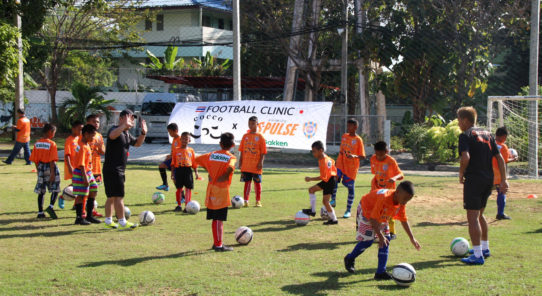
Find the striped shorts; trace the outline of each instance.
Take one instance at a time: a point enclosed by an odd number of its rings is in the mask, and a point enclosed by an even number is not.
[[[370,222],[363,214],[361,203],[357,207],[356,226],[357,230],[356,239],[359,241],[369,241],[375,239],[376,235]],[[384,236],[388,236],[390,232],[389,231],[389,226],[387,221],[382,223],[381,224],[381,230]]]
[[[34,192],[38,194],[46,194],[47,190],[51,193],[56,192],[56,193],[60,192],[60,175],[59,171],[58,166],[55,165],[55,180],[52,182],[50,182],[50,163],[39,163],[37,169],[37,173],[38,177]]]
[[[91,171],[86,172],[88,183],[88,185],[85,185],[83,175],[80,169],[74,169],[73,172],[72,182],[74,195],[79,196],[85,196],[89,195],[89,192],[98,192],[98,185]]]

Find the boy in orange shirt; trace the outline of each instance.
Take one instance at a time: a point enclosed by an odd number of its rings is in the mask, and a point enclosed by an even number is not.
[[[320,181],[319,183],[309,188],[309,193],[311,208],[309,209],[303,209],[302,212],[311,216],[315,216],[316,212],[316,197],[315,193],[318,191],[323,190],[323,203],[329,215],[329,220],[323,223],[325,225],[334,225],[338,223],[334,210],[329,203],[332,192],[336,185],[337,170],[334,161],[324,153],[324,147],[322,141],[317,141],[312,144],[312,153],[314,157],[318,159],[319,162],[320,176],[316,177],[305,177],[305,182],[314,181]]]
[[[351,215],[351,209],[355,196],[355,181],[360,164],[360,159],[365,159],[365,153],[363,140],[356,132],[359,125],[358,121],[351,117],[347,122],[347,132],[342,136],[339,155],[336,162],[337,172],[337,182],[332,194],[330,204],[335,207],[337,187],[340,182],[348,189],[348,197],[346,210],[342,218],[349,218]]]
[[[10,154],[6,160],[3,160],[4,163],[10,165],[22,148],[24,149],[24,158],[26,162],[26,166],[31,164],[30,155],[30,151],[29,146],[31,131],[31,124],[29,119],[25,115],[24,110],[18,108],[17,113],[19,115],[19,119],[17,121],[17,125],[13,128],[16,132],[16,141],[14,146]]]
[[[256,207],[261,207],[261,188],[263,164],[264,158],[267,152],[266,142],[262,134],[257,132],[258,123],[258,119],[255,115],[249,118],[248,124],[250,131],[244,135],[239,146],[240,156],[239,165],[241,172],[241,176],[240,181],[245,183],[244,188],[244,206],[248,208],[252,181],[254,181],[254,184],[256,196]]]
[[[206,169],[209,173],[207,190],[205,204],[207,208],[207,220],[212,220],[212,229],[214,242],[212,247],[216,252],[233,251],[233,247],[223,245],[222,241],[223,237],[223,222],[227,220],[228,207],[231,205],[229,189],[235,168],[236,157],[228,151],[234,147],[234,136],[230,133],[223,133],[220,137],[220,142],[221,150],[216,151],[202,155],[196,158],[196,163]]]
[[[412,198],[414,194],[414,187],[411,181],[404,181],[399,184],[397,190],[391,189],[381,189],[375,190],[363,196],[357,210],[357,221],[356,225],[357,231],[356,239],[359,241],[351,252],[344,257],[344,262],[346,270],[351,273],[355,272],[355,259],[374,243],[375,236],[379,238],[378,267],[374,277],[375,280],[387,280],[391,279],[390,274],[386,272],[386,268],[389,252],[389,246],[390,238],[389,234],[388,221],[393,217],[401,222],[414,247],[419,251],[420,245],[413,235],[406,214],[406,205]]]
[[[196,179],[199,178],[195,158],[195,153],[193,149],[187,146],[190,141],[190,134],[187,132],[183,132],[179,138],[177,131],[178,127],[174,122],[167,126],[170,136],[174,137],[171,148],[172,162],[171,161],[172,171],[171,177],[177,189],[176,194],[177,207],[173,211],[182,211],[181,201],[183,186],[185,190],[184,193],[185,207],[184,211],[186,214],[186,206],[191,200],[192,192],[191,192],[194,187],[194,181],[192,173],[192,169],[195,171]]]
[[[102,183],[102,171],[101,156],[105,154],[105,147],[103,137],[98,131],[100,127],[100,117],[96,114],[91,114],[86,117],[86,124],[92,124],[96,129],[96,134],[93,139],[93,141],[89,144],[92,150],[92,172],[98,185]],[[93,207],[92,215],[96,217],[103,217],[103,215],[97,212],[97,208]]]
[[[46,210],[52,219],[58,219],[53,207],[58,194],[60,191],[60,173],[55,161],[58,161],[57,146],[55,142],[51,140],[55,135],[57,128],[51,124],[45,124],[42,130],[43,136],[35,144],[29,159],[35,163],[38,179],[35,187],[34,192],[38,194],[38,209],[39,209],[37,218],[45,218],[43,211],[43,202],[44,196],[48,189],[51,194],[50,203]]]
[[[101,221],[93,217],[94,199],[97,193],[98,186],[92,173],[92,149],[89,144],[92,143],[96,133],[96,129],[92,124],[88,124],[83,127],[77,148],[76,146],[73,162],[73,175],[72,180],[73,188],[73,192],[76,197],[75,202],[76,217],[75,224],[84,225],[88,225],[92,223],[101,223]],[[86,218],[83,217],[83,208],[86,203]]]
[[[504,209],[506,204],[506,195],[499,189],[501,182],[501,177],[497,159],[493,156],[492,163],[493,170],[494,176],[494,184],[498,193],[497,198],[497,205],[498,209],[497,212],[496,219],[500,220],[505,219],[512,219],[504,213]],[[505,144],[508,134],[506,127],[501,127],[496,130],[496,138],[495,138],[497,146],[505,162],[506,163],[516,161],[517,157],[512,156],[509,152],[507,145]]]
[[[397,180],[402,180],[404,177],[395,159],[388,154],[387,144],[383,141],[378,141],[374,146],[375,154],[370,158],[371,168],[371,172],[375,175],[371,183],[371,191],[379,189],[395,189]],[[390,228],[391,240],[396,238],[394,218],[390,218],[389,225]]]
[[[71,129],[71,134],[67,137],[65,141],[64,152],[64,180],[69,180],[71,185],[72,176],[73,170],[73,159],[74,155],[79,139],[83,125],[81,121],[75,120],[77,121],[72,122]],[[58,204],[61,209],[64,209],[64,200],[61,194],[59,199]]]

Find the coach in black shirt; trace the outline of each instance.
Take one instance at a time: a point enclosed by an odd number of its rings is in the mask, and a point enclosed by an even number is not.
[[[471,107],[462,107],[457,111],[458,123],[460,128],[463,132],[459,137],[459,148],[460,160],[459,179],[460,183],[464,184],[463,195],[463,205],[467,212],[468,225],[470,238],[473,245],[472,255],[467,258],[463,258],[461,261],[467,264],[474,264],[479,265],[484,264],[484,258],[490,257],[488,234],[488,225],[483,213],[492,190],[493,184],[493,178],[492,159],[494,156],[497,160],[501,176],[502,175],[500,187],[505,194],[508,188],[508,183],[506,179],[505,162],[498,149],[494,137],[487,131],[474,127],[476,120],[477,114],[475,109]]]
[[[120,114],[118,125],[113,127],[108,131],[104,165],[103,168],[104,185],[107,198],[105,205],[105,213],[106,217],[105,222],[107,228],[117,228],[120,230],[127,230],[136,228],[137,224],[127,222],[124,216],[124,203],[123,199],[125,194],[124,186],[125,178],[125,171],[128,155],[129,147],[132,146],[138,147],[142,145],[146,136],[147,128],[145,121],[141,119],[141,134],[136,138],[128,132],[134,125],[134,116],[131,110],[123,110]],[[112,216],[113,205],[120,225],[113,223]]]

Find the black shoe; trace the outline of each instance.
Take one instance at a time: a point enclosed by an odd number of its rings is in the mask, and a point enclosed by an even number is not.
[[[174,212],[181,212],[182,211],[182,207],[178,205],[177,207],[176,205],[176,209],[175,207]]]
[[[76,209],[75,205],[73,205],[71,210],[75,211]]]
[[[376,280],[390,280],[392,279],[391,275],[387,272],[383,272],[385,273],[375,273],[374,278]]]
[[[505,214],[500,215],[499,213],[497,216],[496,214],[496,219],[499,220],[510,220],[511,218],[511,217]]]
[[[56,219],[58,218],[53,208],[49,207],[47,207],[46,211],[52,219]]]
[[[76,218],[76,219],[74,224],[79,225],[90,225],[91,223],[85,219],[81,217],[80,217]]]
[[[218,247],[213,246],[215,251],[218,252],[234,251],[232,250],[234,249],[230,246],[222,245],[224,246]]]
[[[315,217],[314,216],[317,214],[314,212],[312,212],[312,209],[302,209],[302,212],[307,215]]]
[[[186,209],[186,207],[183,211],[183,213],[188,213]]]
[[[87,215],[86,220],[91,223],[98,224],[102,223],[102,221],[96,218],[91,215]]]
[[[344,262],[345,268],[348,272],[353,273],[355,272],[355,259],[350,259],[348,255],[347,254],[344,258]]]
[[[338,224],[338,220],[329,220],[323,223],[325,225],[334,225]]]
[[[33,162],[28,162],[24,165],[31,165],[32,163]]]
[[[5,160],[2,161],[2,162],[7,165],[11,165],[11,163],[10,163]]]
[[[390,235],[390,240],[395,240],[397,237],[397,235],[393,233],[391,234]]]
[[[45,214],[43,213],[38,213],[37,218],[40,219],[46,218]]]

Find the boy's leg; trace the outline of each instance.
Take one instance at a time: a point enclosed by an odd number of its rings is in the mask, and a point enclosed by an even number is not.
[[[183,188],[181,187],[176,189],[176,199],[177,205],[174,211],[181,211],[182,209],[182,198],[181,200],[182,190]]]
[[[29,142],[27,142],[23,144],[24,154],[24,158],[26,162],[26,165],[30,165],[31,164],[30,159],[30,154]]]
[[[336,195],[338,188],[338,184],[341,182],[343,175],[342,171],[339,169],[337,169],[337,181],[334,187],[333,191],[331,195],[331,199],[330,203],[332,207],[335,207],[336,203]]]
[[[374,277],[375,280],[386,280],[391,279],[391,277],[386,271],[387,262],[389,254],[389,243],[388,245],[381,248],[379,248],[378,255],[378,265],[377,270]],[[389,235],[386,236],[389,242],[390,240],[391,239]]]
[[[343,218],[349,218],[351,215],[351,209],[353,202],[355,198],[355,181],[352,179],[347,177],[347,176],[343,176],[342,184],[348,189],[348,196],[346,210],[343,216]]]
[[[250,197],[252,182],[251,180],[247,180],[249,181],[245,181],[243,195],[245,203],[245,204],[248,203]]]
[[[94,217],[94,207],[95,203],[94,203],[97,193],[98,192],[92,191],[91,191],[87,200],[86,205],[86,211],[87,215],[86,220],[92,223],[98,224],[102,222],[98,219]]]
[[[113,222],[112,215],[114,208],[114,202],[113,198],[111,198],[107,197],[105,204],[105,221],[106,227],[113,228],[117,228],[118,226]]]
[[[168,162],[168,161],[165,161],[161,163],[160,162],[159,169],[160,174],[163,184],[157,187],[155,189],[168,191],[169,189],[167,177]],[[169,160],[169,164],[171,163],[171,160]],[[174,173],[174,171],[171,172]]]
[[[314,185],[308,189],[309,193],[310,203],[311,208],[309,209],[303,209],[302,212],[308,215],[315,216],[316,212],[316,194],[314,194],[318,191],[320,191],[323,189],[318,185]]]
[[[213,234],[214,246],[215,248],[222,247],[223,224],[223,222],[219,220],[212,220],[212,230]]]
[[[504,213],[504,209],[506,205],[506,195],[500,191],[498,185],[496,189],[498,194],[497,197],[497,203],[498,209],[496,219],[500,220],[505,219],[510,219],[510,217]]]
[[[17,155],[20,151],[23,146],[23,143],[20,143],[16,141],[12,150],[10,154],[7,159],[3,161],[3,162],[7,164],[11,164]]]
[[[85,225],[90,225],[91,223],[84,218],[83,217],[83,209],[84,201],[86,198],[86,196],[78,195],[75,199],[74,205],[76,213],[76,219],[74,224]]]
[[[324,194],[323,199],[323,203],[328,213],[329,219],[329,221],[327,221],[327,224],[337,224],[335,223],[329,223],[332,222],[337,222],[337,219],[334,210],[333,206],[332,208],[329,201],[331,197],[331,194]]]
[[[354,266],[356,258],[360,255],[368,248],[372,246],[374,239],[374,232],[369,222],[364,220],[361,211],[361,204],[358,208],[358,212],[356,230],[357,228],[356,239],[359,241],[354,248],[351,253],[349,253],[344,257],[344,261],[345,267],[347,271],[352,273],[355,271]]]
[[[43,207],[44,193],[40,193],[39,195],[38,193],[38,200],[37,198],[38,204],[38,218],[42,218],[40,216],[40,214],[44,216],[42,217],[45,217],[43,211]]]
[[[260,175],[255,174],[253,179],[254,183],[255,192],[256,198],[256,207],[261,207],[261,193],[262,189],[261,184],[262,180]]]

